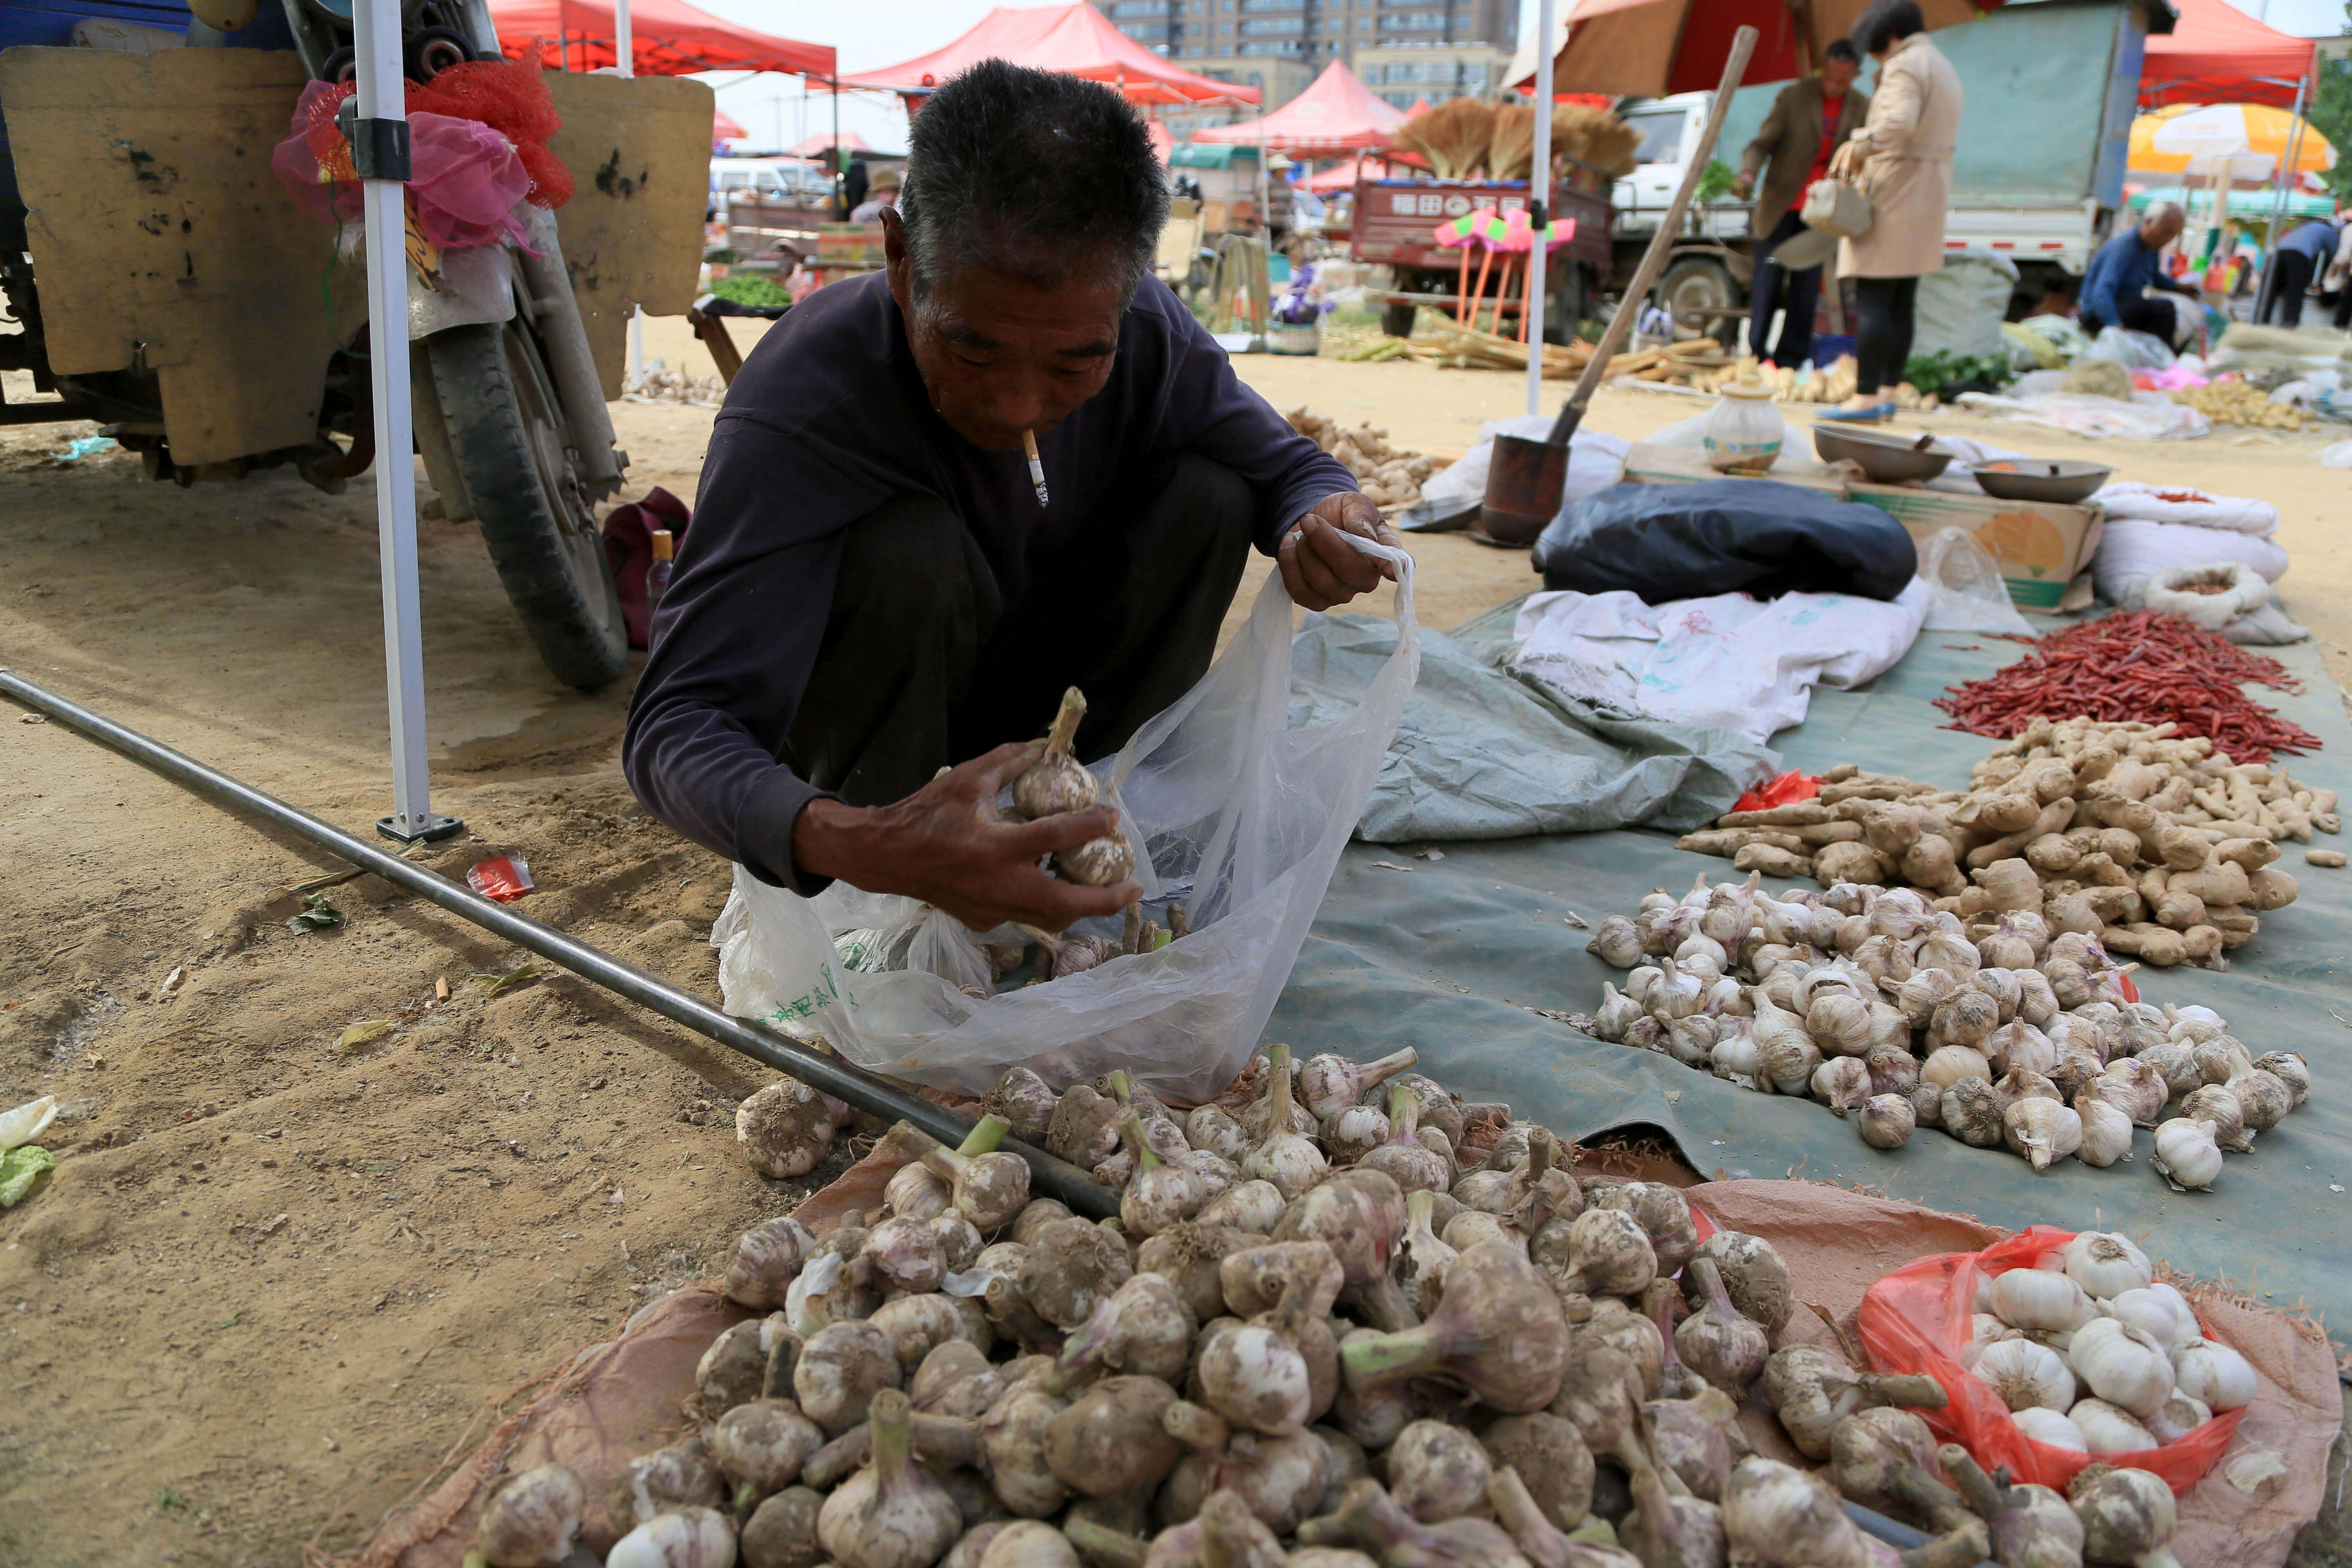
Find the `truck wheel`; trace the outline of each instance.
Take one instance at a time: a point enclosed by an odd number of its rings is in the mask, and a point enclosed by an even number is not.
[[[1383,331],[1388,337],[1402,339],[1411,337],[1417,307],[1412,302],[1400,300],[1387,303],[1382,310],[1381,326]]]
[[[1667,268],[1658,289],[1659,302],[1673,314],[1677,325],[1721,337],[1722,316],[1709,313],[1728,310],[1738,303],[1738,290],[1727,267],[1707,257],[1690,257],[1673,262]]]
[[[624,672],[629,648],[611,569],[538,345],[517,321],[451,328],[425,340],[452,453],[502,584],[547,667],[562,682],[585,691],[606,686]]]

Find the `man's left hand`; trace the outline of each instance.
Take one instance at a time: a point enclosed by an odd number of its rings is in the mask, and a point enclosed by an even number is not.
[[[1402,549],[1401,543],[1382,518],[1378,508],[1358,491],[1345,491],[1328,497],[1310,509],[1280,540],[1276,556],[1286,587],[1296,603],[1310,610],[1324,611],[1347,603],[1396,575],[1391,563],[1363,553],[1340,535],[1351,535],[1391,548]]]

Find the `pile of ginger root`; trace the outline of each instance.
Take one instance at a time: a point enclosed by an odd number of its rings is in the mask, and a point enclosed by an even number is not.
[[[1908,885],[1936,895],[1935,907],[1968,921],[2025,909],[2041,912],[2053,931],[2077,931],[2158,967],[2213,961],[2257,933],[2260,915],[2294,901],[2297,882],[2277,865],[2280,841],[2340,831],[2336,792],[2299,786],[2282,766],[2234,763],[2204,738],[2177,736],[2175,725],[2039,720],[1976,764],[1965,793],[1843,764],[1823,774],[1816,798],[1721,816],[1716,827],[1684,836],[1679,847],[1731,858],[1738,868],[1833,884]]]
[[[1367,499],[1383,509],[1409,507],[1421,500],[1421,484],[1441,467],[1435,458],[1391,446],[1385,429],[1365,425],[1350,428],[1304,405],[1285,415],[1290,425],[1351,471]]]

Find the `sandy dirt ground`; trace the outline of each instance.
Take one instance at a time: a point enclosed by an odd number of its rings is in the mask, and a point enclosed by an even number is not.
[[[0,1563],[295,1564],[308,1545],[349,1551],[517,1385],[673,1284],[709,1275],[739,1230],[793,1204],[803,1186],[759,1179],[734,1154],[730,1110],[763,1071],[565,976],[520,973],[523,955],[368,877],[328,889],[341,928],[296,933],[297,883],[342,868],[215,811],[64,730],[0,706],[0,1107],[47,1091],[64,1101],[55,1175],[0,1227]],[[58,457],[84,426],[0,431],[0,661],[362,835],[389,806],[373,507],[366,483],[328,498],[286,471],[184,490],[143,482],[131,456]],[[429,520],[420,527],[434,805],[465,816],[470,832],[418,857],[453,877],[490,853],[526,855],[541,889],[521,908],[706,994],[717,994],[708,926],[727,896],[728,868],[647,818],[616,770],[625,690],[584,697],[556,686],[531,654],[472,527]],[[2240,446],[2225,437],[2174,447],[2108,446],[2127,474],[2272,498],[2285,513],[2289,609],[2326,638],[2339,676],[2352,636],[2352,558],[2340,533],[2345,478],[2316,467],[2308,437]],[[1459,452],[1486,418],[1520,411],[1523,383],[1500,374],[1258,358],[1240,367],[1271,399],[1384,425],[1401,444]],[[1448,626],[1534,586],[1526,556],[1438,537],[1417,542],[1424,621]],[[625,403],[614,409],[635,492],[656,483],[690,497],[712,414],[696,406]],[[1677,399],[1607,393],[1593,425],[1634,437],[1696,407]],[[2086,443],[1951,418],[1941,426],[2057,455]],[[710,373],[679,322],[653,322],[648,351]],[[337,1042],[367,1021],[393,1027],[348,1049]]]

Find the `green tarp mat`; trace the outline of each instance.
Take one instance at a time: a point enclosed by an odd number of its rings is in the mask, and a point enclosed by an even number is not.
[[[1588,1013],[1616,972],[1583,950],[1589,935],[1566,920],[1632,912],[1643,891],[1733,879],[1729,861],[1676,850],[1668,833],[1623,830],[1443,845],[1433,861],[1417,843],[1349,846],[1265,1037],[1363,1059],[1411,1045],[1429,1073],[1469,1098],[1507,1100],[1517,1112],[1579,1138],[1635,1125],[1659,1129],[1707,1177],[1794,1177],[1861,1187],[2018,1229],[2037,1222],[2124,1230],[2179,1269],[2233,1283],[2270,1306],[2308,1305],[2344,1346],[2352,1321],[2352,872],[2311,868],[2292,843],[2279,864],[2299,879],[2302,895],[2231,956],[2228,971],[2142,969],[2136,977],[2145,1000],[2213,1006],[2255,1055],[2274,1047],[2300,1051],[2313,1064],[2315,1095],[2245,1155],[2230,1155],[2212,1192],[2176,1194],[2149,1167],[2149,1132],[2137,1132],[2132,1157],[2103,1171],[2069,1160],[2038,1177],[2022,1159],[1923,1130],[1900,1151],[1877,1152],[1816,1102],[1745,1091],[1660,1055],[1600,1042],[1534,1010]],[[1816,690],[1807,723],[1775,737],[1788,765],[1817,773],[1843,761],[1958,788],[1995,742],[1939,728],[1946,717],[1929,705],[1949,684],[1987,674],[2021,654],[2020,646],[1971,634],[1927,632],[1895,668],[1857,691]],[[2302,696],[2250,689],[2323,740],[2320,752],[2281,759],[2300,781],[2351,794],[2352,723],[2313,642],[2272,650],[2306,686]],[[1471,646],[1508,637],[1512,605],[1456,631]]]

